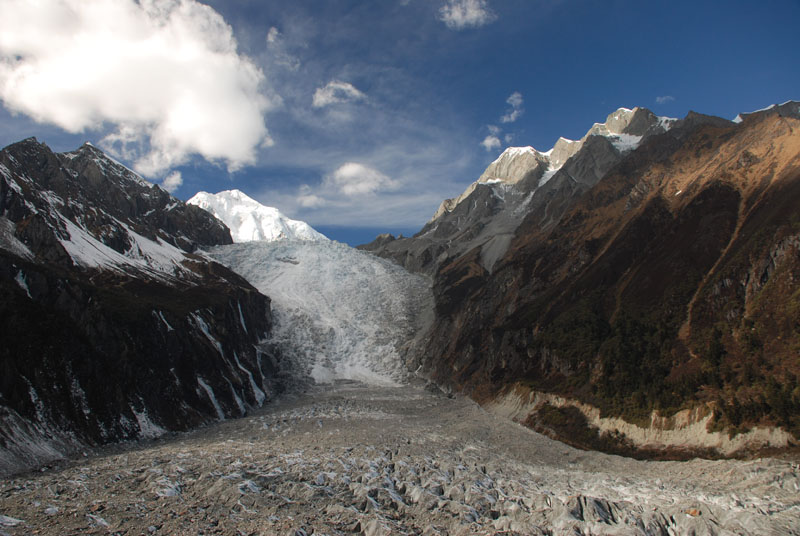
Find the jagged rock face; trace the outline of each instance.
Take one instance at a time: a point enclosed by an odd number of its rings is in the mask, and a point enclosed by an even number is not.
[[[517,228],[529,212],[540,214],[540,225],[546,226],[555,224],[574,198],[593,186],[611,167],[619,162],[642,141],[669,130],[675,121],[657,117],[648,110],[640,108],[629,110],[623,108],[609,115],[605,123],[595,124],[582,139],[573,141],[560,138],[550,151],[540,152],[530,147],[510,148],[503,152],[467,190],[456,198],[445,200],[429,222],[412,238],[371,243],[360,247],[396,261],[409,269],[433,275],[442,264],[456,259],[477,247],[482,247],[481,263],[486,270],[492,271],[494,264],[506,251]]]
[[[279,389],[276,361],[259,346],[271,328],[270,302],[242,278],[206,257],[192,253],[197,247],[232,243],[228,229],[204,210],[184,204],[87,145],[73,153],[56,154],[31,138],[0,151],[0,284],[3,344],[0,355],[0,473],[59,457],[80,445],[159,435],[170,430],[183,430],[220,418],[240,415],[260,405]]]
[[[614,139],[590,135],[575,154],[527,201],[521,221],[513,230],[506,250],[489,265],[485,258],[493,240],[438,251],[433,263],[436,319],[422,368],[438,382],[459,388],[481,401],[493,400],[510,388],[548,392],[599,407],[602,414],[645,423],[655,409],[667,415],[682,408],[704,405],[714,411],[714,425],[736,433],[758,424],[784,427],[797,437],[800,433],[800,391],[797,387],[800,345],[800,133],[800,104],[791,103],[746,116],[738,123],[692,113],[666,131],[645,136],[637,148],[618,156],[608,150]],[[430,250],[430,224],[412,239],[384,241],[378,251],[418,268],[416,252]],[[636,133],[647,132],[634,116],[624,128]],[[463,226],[454,223],[452,234],[465,233],[472,221]],[[448,214],[457,214],[466,199]],[[477,186],[467,199],[486,187]],[[525,421],[536,426],[535,414]]]
[[[231,243],[230,233],[219,221],[195,207],[181,203],[163,190],[148,183],[131,171],[108,158],[98,149],[88,144],[71,153],[55,154],[33,138],[10,146],[4,150],[0,159],[7,180],[3,187],[4,210],[12,212],[7,217],[13,221],[25,220],[22,206],[12,206],[16,198],[5,193],[5,188],[10,188],[26,200],[31,222],[25,221],[17,233],[24,243],[27,239],[35,255],[40,245],[46,250],[46,245],[37,243],[35,232],[42,224],[63,233],[64,225],[53,216],[49,207],[53,200],[58,206],[58,212],[98,236],[102,243],[122,254],[131,242],[124,236],[129,234],[125,226],[151,240],[159,239],[184,251],[193,251],[200,246]],[[34,227],[30,235],[26,233],[28,224]],[[14,184],[9,183],[10,175],[15,176]]]

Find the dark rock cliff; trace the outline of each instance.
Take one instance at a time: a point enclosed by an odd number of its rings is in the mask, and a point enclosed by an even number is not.
[[[126,439],[158,436],[166,431],[185,430],[217,419],[242,415],[250,408],[259,406],[281,389],[276,361],[261,345],[271,328],[270,301],[237,274],[197,253],[197,247],[231,243],[229,230],[204,210],[183,203],[87,145],[72,153],[55,154],[32,138],[5,148],[0,154],[0,332],[0,471],[7,472],[62,456],[77,448]]]

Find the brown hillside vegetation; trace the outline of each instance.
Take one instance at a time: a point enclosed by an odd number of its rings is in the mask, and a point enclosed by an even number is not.
[[[654,410],[663,415],[703,405],[715,413],[708,426],[735,434],[756,425],[779,426],[800,438],[800,288],[800,120],[775,112],[748,115],[741,124],[719,121],[686,122],[682,132],[652,136],[575,201],[556,224],[542,228],[540,215],[531,212],[519,228],[507,255],[486,275],[470,254],[441,266],[435,281],[437,296],[446,297],[430,346],[441,353],[428,361],[431,374],[440,381],[450,381],[486,402],[513,385],[564,396],[599,408],[602,416],[621,416],[630,422],[647,424]]]

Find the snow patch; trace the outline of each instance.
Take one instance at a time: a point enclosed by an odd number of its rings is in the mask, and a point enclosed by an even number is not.
[[[227,378],[225,378],[230,388],[231,392],[238,407],[240,412],[240,415],[244,416],[246,413],[246,408],[244,403],[241,397],[240,397],[231,381]]]
[[[157,279],[170,279],[182,272],[190,273],[180,264],[185,258],[183,251],[159,239],[153,241],[138,234],[125,224],[117,220],[117,224],[124,228],[132,245],[125,254],[120,253],[96,239],[89,231],[57,213],[57,216],[63,224],[68,235],[66,239],[62,238],[58,240],[77,265],[92,268],[100,267],[123,272],[127,266],[135,268]]]
[[[260,408],[266,400],[266,395],[263,390],[260,389],[256,383],[252,373],[246,368],[242,365],[240,361],[236,352],[233,353],[235,362],[238,368],[245,373],[249,380],[250,384],[258,405]]]
[[[643,136],[638,136],[626,134],[616,134],[618,135],[608,137],[609,140],[619,152],[623,153],[631,151],[637,148],[641,142]]]
[[[679,119],[675,118],[658,116],[658,122],[659,126],[665,130],[663,131],[669,131]]]
[[[776,104],[772,104],[764,108],[756,110],[750,113],[755,113],[767,111],[774,109],[777,105]]]
[[[540,179],[538,186],[540,187],[544,185],[559,171],[560,167],[559,168],[549,169],[544,173]]]
[[[197,381],[199,386],[203,388],[211,402],[216,411],[219,420],[225,420],[225,416],[224,412],[215,395],[212,388],[199,376],[197,376]]]
[[[163,323],[166,327],[168,332],[173,331],[174,331],[174,329],[165,318],[162,312],[160,311],[153,311],[153,312]]]
[[[241,308],[241,303],[237,300],[237,304],[240,321],[242,327],[246,334],[248,332]]]
[[[26,245],[15,237],[16,224],[4,216],[0,216],[0,247],[18,256],[28,259],[33,259],[34,255]]]
[[[32,299],[27,280],[24,273],[20,270],[15,277],[15,281],[21,289],[23,289],[29,298]]]
[[[206,322],[201,318],[197,312],[196,312],[189,315],[193,322],[201,331],[218,351],[220,356],[224,358],[224,354],[223,349],[221,345],[217,339],[211,334],[208,326]]]
[[[140,433],[140,437],[150,439],[159,437],[165,434],[167,431],[153,422],[150,418],[146,410],[138,411],[132,406],[130,408],[137,421]],[[143,408],[145,407],[144,402],[140,400]]]

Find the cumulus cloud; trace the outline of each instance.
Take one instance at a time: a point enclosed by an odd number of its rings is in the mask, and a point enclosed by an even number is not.
[[[656,103],[659,104],[665,104],[669,102],[675,101],[675,97],[668,95],[664,95],[666,96],[660,96],[656,97]]]
[[[292,193],[271,191],[266,197],[280,201],[280,205],[290,213],[299,212],[298,217],[325,215],[323,221],[341,223],[348,221],[361,221],[369,211],[371,218],[390,217],[384,212],[393,202],[402,183],[373,168],[357,162],[346,162],[322,178],[321,182],[314,186],[303,184]],[[369,207],[364,205],[365,198],[370,199]]]
[[[331,174],[325,177],[323,185],[331,188],[349,197],[376,193],[379,191],[392,190],[398,188],[398,183],[386,175],[374,169],[359,163],[353,162],[349,162],[342,165]]]
[[[21,0],[4,0],[0,6],[0,99],[10,111],[27,115],[39,122],[50,123],[72,133],[93,130],[115,130],[100,143],[109,151],[132,161],[136,170],[151,176],[187,161],[191,154],[225,163],[231,171],[255,162],[257,149],[272,144],[263,116],[272,105],[260,90],[265,81],[262,71],[248,58],[238,53],[232,29],[215,10],[194,0]]]
[[[490,134],[480,143],[487,151],[492,151],[500,148],[502,144],[500,140],[496,135]]]
[[[336,80],[333,80],[324,86],[316,90],[313,97],[313,107],[320,108],[334,104],[366,99],[366,95],[349,83]]]
[[[304,184],[299,187],[297,198],[297,203],[304,208],[317,208],[326,205],[327,203],[325,199],[313,193],[312,189],[308,184]]]
[[[524,112],[523,107],[523,95],[519,92],[515,92],[510,95],[506,101],[510,108],[500,119],[502,123],[511,123],[516,121],[522,114]]]
[[[162,182],[162,187],[167,191],[171,193],[175,191],[183,184],[183,180],[182,175],[180,171],[174,171],[165,177],[165,178]]]
[[[441,20],[451,29],[458,30],[481,27],[494,21],[497,17],[489,7],[486,0],[447,0],[444,6],[442,6],[439,12]]]

